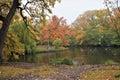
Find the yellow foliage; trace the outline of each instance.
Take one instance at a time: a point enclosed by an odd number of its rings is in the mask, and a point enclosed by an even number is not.
[[[103,33],[104,32],[104,28],[102,27],[100,27],[99,30],[100,33]]]
[[[38,36],[36,36],[36,40],[40,41],[40,37]]]
[[[19,55],[13,54],[13,56],[15,59],[19,59]]]
[[[19,55],[24,55],[24,48],[23,44],[20,43],[18,38],[15,34],[9,33],[8,32],[7,36],[3,50],[2,55],[4,61],[10,60],[8,59],[11,57],[12,57],[16,59],[19,59]],[[16,55],[17,52],[18,55]]]
[[[83,38],[85,37],[85,31],[79,30],[79,29],[75,31],[77,32],[76,39],[79,45],[80,43],[80,45],[84,42]]]

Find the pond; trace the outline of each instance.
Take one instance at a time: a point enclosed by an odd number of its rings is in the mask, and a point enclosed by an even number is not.
[[[25,63],[26,62],[30,62],[39,63],[46,63],[46,64],[50,62],[52,59],[52,61],[54,60],[67,58],[72,60],[74,64],[115,64],[120,63],[120,48],[106,47],[108,48],[104,47],[83,47],[85,48],[77,47],[72,47],[67,50],[56,52],[41,53],[37,53],[33,55],[28,56],[30,57],[24,58]]]

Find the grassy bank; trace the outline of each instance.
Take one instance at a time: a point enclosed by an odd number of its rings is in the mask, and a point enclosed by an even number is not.
[[[52,46],[48,48],[46,47],[48,46],[39,45],[38,47],[37,45],[36,51],[37,53],[44,52],[53,52],[66,50],[69,48],[62,47],[56,48]]]

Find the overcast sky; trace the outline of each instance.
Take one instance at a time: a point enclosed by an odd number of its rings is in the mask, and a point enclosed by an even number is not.
[[[70,24],[81,14],[83,14],[85,11],[90,10],[101,9],[105,8],[104,3],[103,5],[104,0],[62,0],[61,3],[57,3],[53,9],[53,15],[57,15],[59,17],[65,17],[63,18],[67,19],[67,23]]]

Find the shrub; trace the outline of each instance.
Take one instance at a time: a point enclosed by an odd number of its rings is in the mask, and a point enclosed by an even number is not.
[[[65,58],[64,60],[63,58],[62,64],[71,65],[73,65],[73,63],[71,59]]]
[[[57,38],[57,39],[53,41],[53,46],[54,44],[55,48],[59,48],[61,44],[61,39]]]
[[[53,60],[49,63],[52,64],[64,64],[69,65],[73,65],[73,63],[71,59],[65,58],[63,59],[59,59]]]

